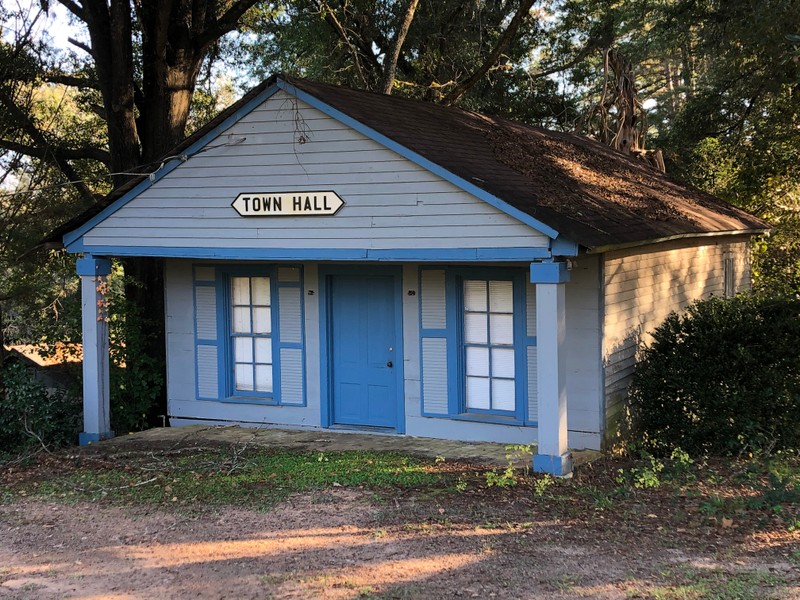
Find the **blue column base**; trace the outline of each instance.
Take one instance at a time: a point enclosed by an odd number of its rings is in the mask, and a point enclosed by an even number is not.
[[[573,465],[572,454],[568,452],[562,455],[551,455],[537,454],[533,456],[533,471],[539,473],[545,473],[560,477],[568,477],[572,475]]]
[[[96,443],[102,440],[109,439],[115,437],[115,434],[112,430],[107,432],[99,433],[91,433],[83,432],[79,433],[79,445],[84,446],[92,443]]]

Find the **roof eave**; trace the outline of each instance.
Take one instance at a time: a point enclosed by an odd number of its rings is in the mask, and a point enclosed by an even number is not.
[[[601,254],[611,251],[628,249],[633,248],[679,240],[709,238],[740,236],[751,236],[764,234],[769,232],[772,228],[751,228],[753,229],[687,233],[663,237],[616,244],[609,244],[595,247],[587,246],[586,254]]]

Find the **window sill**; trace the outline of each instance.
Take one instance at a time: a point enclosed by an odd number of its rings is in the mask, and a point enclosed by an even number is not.
[[[503,425],[522,427],[526,426],[525,422],[512,415],[476,414],[478,413],[458,413],[460,414],[442,416],[455,420],[480,423],[496,424]]]
[[[228,397],[222,398],[218,401],[226,403],[264,405],[275,406],[280,406],[278,401],[271,397],[238,396],[230,396]]]

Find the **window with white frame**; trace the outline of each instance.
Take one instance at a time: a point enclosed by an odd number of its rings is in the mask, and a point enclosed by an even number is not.
[[[464,279],[463,284],[464,312],[463,326],[465,389],[465,403],[467,412],[513,412],[516,406],[515,371],[513,282],[508,280]]]
[[[233,394],[252,394],[261,395],[273,393],[272,316],[270,276],[234,276],[230,278],[231,304],[231,331],[233,366]]]

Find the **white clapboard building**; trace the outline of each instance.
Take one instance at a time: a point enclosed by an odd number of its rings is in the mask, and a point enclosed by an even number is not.
[[[602,448],[622,405],[639,343],[671,312],[698,298],[735,293],[749,285],[748,241],[768,227],[764,222],[591,140],[457,109],[280,76],[264,82],[169,154],[161,169],[135,180],[57,233],[67,251],[83,254],[78,263],[84,295],[85,442],[109,436],[107,331],[98,315],[97,280],[109,272],[111,258],[161,257],[165,269],[168,416],[172,426],[201,422],[317,428],[346,428],[449,439],[536,444],[535,469],[561,475],[572,469],[568,448]]]

